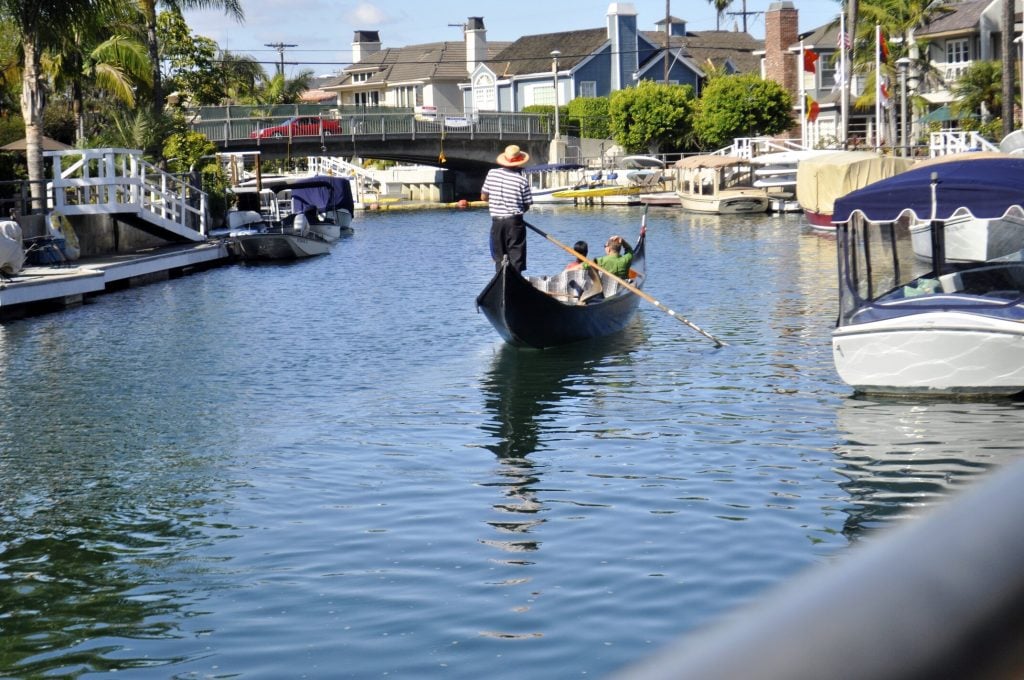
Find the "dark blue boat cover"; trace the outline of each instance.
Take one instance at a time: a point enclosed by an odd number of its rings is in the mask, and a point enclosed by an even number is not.
[[[1011,207],[1024,205],[1024,157],[1006,155],[998,157],[981,153],[975,158],[965,155],[949,161],[925,161],[921,165],[848,194],[836,201],[832,221],[837,224],[847,222],[853,213],[860,213],[873,222],[894,222],[903,212],[913,212],[918,220],[932,219],[932,186],[933,174],[937,183],[935,187],[935,219],[945,220],[958,211],[968,211],[975,217],[988,219],[1002,217]]]
[[[319,211],[342,209],[354,213],[354,202],[350,184],[347,178],[326,175],[319,175],[291,182],[286,187],[291,189],[293,202],[297,211],[304,211],[309,207],[316,207]]]

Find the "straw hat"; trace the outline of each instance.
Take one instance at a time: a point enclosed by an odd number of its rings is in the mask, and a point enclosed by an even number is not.
[[[500,165],[512,168],[520,167],[529,162],[529,155],[521,150],[519,146],[515,145],[510,145],[505,148],[504,153],[497,155],[496,162]]]

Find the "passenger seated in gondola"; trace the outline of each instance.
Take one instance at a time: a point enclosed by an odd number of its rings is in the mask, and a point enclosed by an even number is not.
[[[596,258],[595,262],[609,272],[622,279],[628,279],[633,256],[633,248],[618,235],[612,235],[605,244],[605,255]]]
[[[579,240],[574,244],[573,248],[576,252],[585,257],[588,255],[588,245],[586,241]],[[575,258],[567,264],[565,268],[566,270],[570,270],[582,268],[587,268],[587,264],[581,260]]]

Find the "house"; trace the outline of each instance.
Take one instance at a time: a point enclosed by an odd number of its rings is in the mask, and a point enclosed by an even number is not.
[[[320,86],[323,90],[335,93],[338,106],[428,108],[438,111],[462,111],[462,98],[459,85],[465,82],[478,64],[503,50],[509,42],[488,43],[482,17],[469,17],[464,27],[464,40],[439,42],[393,48],[383,48],[378,31],[356,29],[352,44],[353,62],[333,82]]]
[[[904,71],[894,65],[889,68],[888,89],[892,111],[901,96],[905,78],[908,101],[909,140],[919,139],[930,123],[938,123],[947,128],[958,127],[958,122],[948,105],[955,100],[953,90],[956,83],[976,60],[1000,60],[1002,0],[962,0],[945,3],[945,8],[923,26],[910,30],[907,36],[885,36],[887,42],[896,45],[907,39],[911,45]],[[798,63],[801,49],[814,51],[819,56],[814,73],[802,72],[802,91],[818,106],[817,120],[807,123],[809,144],[822,146],[837,140],[840,130],[839,52],[838,45],[838,12],[836,21],[790,39],[788,49]],[[849,136],[853,141],[874,139],[877,125],[874,106],[858,108],[851,106],[848,125]],[[875,81],[864,73],[851,75],[851,98],[856,99]],[[1021,0],[1016,0],[1014,33],[1019,34]],[[895,131],[890,130],[887,135],[889,143],[897,143]],[[869,92],[866,99],[874,101],[874,96]]]
[[[632,3],[609,4],[605,27],[526,36],[519,38],[492,58],[482,62],[472,71],[470,80],[463,85],[463,105],[466,111],[521,111],[530,105],[563,105],[578,97],[603,97],[644,80],[692,85],[698,94],[706,76],[706,66],[711,64],[728,72],[758,72],[759,60],[754,54],[763,44],[745,33],[723,31],[689,32],[684,21],[671,17],[657,21],[658,31],[639,30],[636,11]]]

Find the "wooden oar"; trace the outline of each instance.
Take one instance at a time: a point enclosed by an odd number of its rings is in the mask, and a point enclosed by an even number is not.
[[[721,347],[727,344],[694,324],[681,315],[666,306],[634,285],[612,273],[595,262],[559,241],[534,225],[524,221],[524,225],[551,242],[567,251],[579,260],[588,264],[616,281],[626,289],[651,303],[663,311],[714,342],[716,347]],[[645,230],[646,215],[645,213],[643,229]]]

